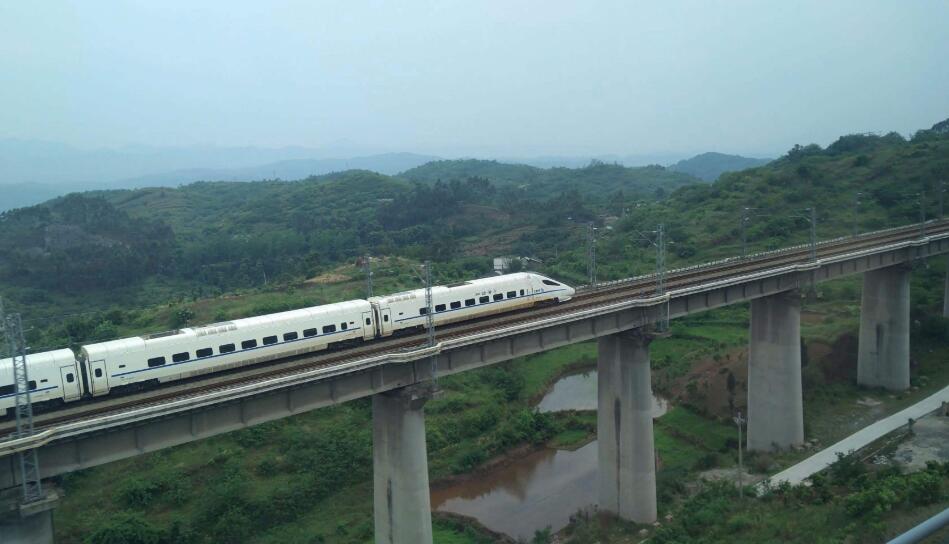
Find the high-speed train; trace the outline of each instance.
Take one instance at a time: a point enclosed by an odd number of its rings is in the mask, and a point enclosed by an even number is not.
[[[425,288],[390,295],[349,301],[81,346],[78,357],[68,349],[26,355],[31,400],[36,406],[55,405],[90,396],[94,397],[283,358],[388,336],[408,330],[425,328],[428,324]],[[567,301],[576,293],[572,287],[535,273],[526,272],[491,277],[432,288],[432,321],[436,326],[534,306],[538,304]],[[15,405],[15,390],[12,359],[1,359],[0,364],[0,414],[11,411]]]

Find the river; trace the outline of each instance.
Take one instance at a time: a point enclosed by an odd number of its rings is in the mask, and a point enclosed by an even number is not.
[[[474,518],[489,529],[507,534],[514,538],[531,539],[536,531],[549,527],[555,531],[567,526],[571,515],[582,509],[592,507],[597,502],[597,444],[595,440],[574,451],[558,450],[546,448],[527,455],[477,478],[461,482],[432,492],[432,508],[439,511],[453,512]],[[568,410],[596,410],[597,374],[594,370],[585,373],[569,375],[559,379],[538,405],[538,409],[545,412]],[[668,401],[654,397],[653,416],[660,417],[668,408]]]

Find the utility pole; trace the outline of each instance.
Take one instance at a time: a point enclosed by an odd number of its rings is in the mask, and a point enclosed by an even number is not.
[[[811,261],[816,261],[817,257],[816,252],[816,207],[809,208],[810,216],[810,257]]]
[[[925,209],[925,192],[921,191],[918,195],[919,200],[920,222],[920,238],[925,237],[926,232],[925,229],[926,216]]]
[[[432,283],[431,262],[426,260],[424,265],[425,271],[425,290],[427,337],[427,346],[432,348],[435,344],[435,335],[434,312],[432,292]],[[431,374],[433,383],[437,389],[437,359],[435,355],[430,356],[431,370]]]
[[[588,223],[588,282],[591,287],[595,289],[597,284],[596,246],[596,230],[597,230],[593,221]]]
[[[665,294],[665,286],[666,266],[665,262],[666,246],[663,224],[659,224],[657,230],[657,241],[656,246],[657,252],[656,267],[657,265],[656,280],[656,286],[657,296],[661,296]],[[660,332],[664,332],[668,330],[669,326],[669,310],[668,301],[661,305],[658,327]]]
[[[860,197],[864,194],[861,192],[856,192],[854,196],[852,212],[852,236],[855,237],[857,236],[859,231],[858,224],[858,220],[859,206],[861,202]]]
[[[738,481],[740,498],[743,499],[743,465],[742,446],[743,442],[742,427],[746,421],[742,416],[741,411],[738,411],[737,416],[732,419],[736,424],[738,428],[738,466],[739,464],[738,473]]]
[[[751,208],[747,207],[743,207],[740,222],[741,244],[742,249],[741,256],[744,260],[747,256],[747,231],[746,233],[747,223],[750,218],[748,214]]]
[[[32,435],[34,429],[28,370],[26,359],[27,348],[23,332],[20,314],[5,314],[0,300],[0,327],[3,331],[13,364],[15,398],[16,438],[23,438]],[[26,504],[42,499],[44,495],[40,478],[38,459],[35,448],[19,453],[24,502]]]
[[[365,258],[364,266],[365,270],[367,286],[367,298],[373,298],[373,274],[371,266],[371,257],[368,253]]]

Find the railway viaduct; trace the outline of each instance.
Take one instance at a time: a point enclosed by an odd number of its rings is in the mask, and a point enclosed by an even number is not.
[[[43,479],[363,397],[372,396],[375,538],[377,543],[414,544],[432,541],[424,414],[424,403],[431,397],[433,373],[444,376],[583,341],[598,341],[598,376],[599,508],[636,522],[654,522],[657,516],[649,348],[658,322],[727,305],[751,301],[747,448],[757,450],[788,447],[804,441],[800,339],[800,296],[815,283],[863,273],[858,362],[858,383],[900,391],[909,387],[910,269],[926,258],[949,253],[949,220],[822,242],[815,249],[803,246],[672,271],[666,276],[666,292],[657,296],[654,276],[638,277],[579,290],[571,302],[443,329],[435,346],[427,346],[424,334],[368,344],[359,349],[312,355],[260,369],[162,388],[145,393],[65,408],[36,418],[36,433],[26,438],[0,440],[0,490],[14,491],[22,483],[17,453],[36,449]],[[0,513],[0,539],[4,542],[52,542],[52,499],[13,506]],[[0,437],[10,432],[10,422],[0,424]]]

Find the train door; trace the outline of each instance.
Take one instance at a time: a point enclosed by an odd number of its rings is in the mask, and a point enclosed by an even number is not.
[[[96,360],[98,361],[93,361],[88,364],[89,372],[90,391],[93,396],[103,395],[108,393],[109,389],[108,379],[104,360]]]
[[[362,322],[363,338],[365,340],[370,340],[375,337],[375,328],[373,324],[372,316],[373,312],[363,312],[362,314],[363,324]]]
[[[382,332],[382,336],[387,336],[392,334],[393,330],[393,324],[391,320],[391,312],[390,308],[380,308],[380,319],[379,327]]]
[[[79,398],[80,394],[80,380],[78,374],[76,365],[68,365],[60,367],[63,391],[63,400],[67,402]]]

